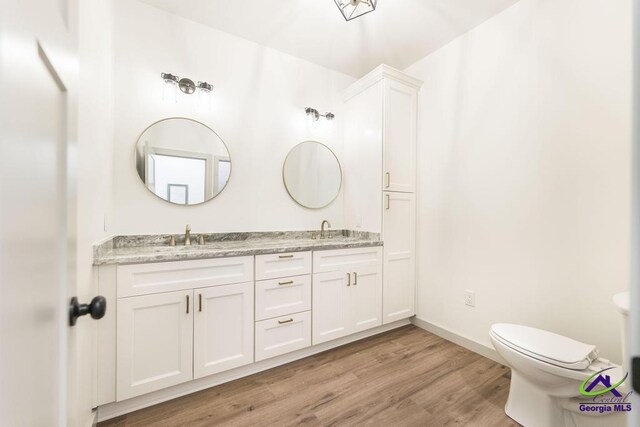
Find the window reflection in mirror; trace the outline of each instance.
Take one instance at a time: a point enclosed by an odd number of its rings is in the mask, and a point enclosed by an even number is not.
[[[227,184],[231,173],[231,161],[226,146],[216,133],[205,125],[190,119],[174,118],[160,121],[147,128],[140,137],[136,146],[136,166],[139,177],[150,191],[159,197],[174,204],[191,205],[202,203],[213,198],[221,192]]]

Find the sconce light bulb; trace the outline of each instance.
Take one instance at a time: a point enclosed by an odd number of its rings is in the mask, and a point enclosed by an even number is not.
[[[176,83],[179,81],[179,77],[175,75],[173,75],[169,73],[161,73],[161,78],[167,83]]]
[[[179,77],[168,73],[161,73],[162,83],[162,97],[163,101],[174,105],[177,101],[177,86]]]
[[[212,91],[213,87],[212,85],[206,82],[200,81],[199,80],[197,85],[198,89],[204,92],[208,93]]]
[[[310,107],[306,107],[305,110],[307,117],[312,121],[316,121],[318,120],[320,116],[319,112],[315,109]]]

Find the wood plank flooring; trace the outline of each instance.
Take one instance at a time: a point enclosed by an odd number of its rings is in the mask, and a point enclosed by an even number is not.
[[[323,426],[480,426],[484,427],[517,426],[504,412],[509,386],[510,372],[508,368],[416,327],[410,325],[250,376],[100,423],[98,427],[159,426],[287,426],[300,425]]]

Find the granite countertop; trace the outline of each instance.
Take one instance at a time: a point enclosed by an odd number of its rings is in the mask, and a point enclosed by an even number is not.
[[[215,258],[291,252],[382,246],[379,234],[346,230],[331,230],[332,238],[320,239],[318,231],[275,232],[191,234],[192,246],[184,246],[184,235],[174,235],[177,246],[169,246],[171,235],[154,235],[116,236],[94,246],[94,265],[121,264],[134,264],[158,262]],[[204,238],[205,244],[200,246],[197,242],[201,234]]]

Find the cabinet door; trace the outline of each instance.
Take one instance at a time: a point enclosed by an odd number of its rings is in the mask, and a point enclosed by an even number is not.
[[[384,193],[385,208],[383,213],[384,217],[383,237],[384,241],[384,255],[383,306],[383,324],[410,317],[415,314],[415,289],[416,285],[415,268],[415,195],[406,193]]]
[[[379,266],[358,269],[352,273],[352,283],[350,287],[351,319],[352,333],[358,332],[378,326],[382,325],[382,277],[380,265]]]
[[[193,300],[191,290],[117,299],[117,400],[120,401],[184,382],[192,379]]]
[[[351,333],[350,322],[350,302],[349,295],[350,288],[347,276],[347,272],[339,270],[331,272],[314,274],[313,279],[312,327],[313,331],[312,337],[314,345],[342,337]]]
[[[415,192],[416,146],[416,130],[417,96],[416,90],[392,80],[385,81],[384,122],[383,155],[384,175],[383,187],[385,191],[408,192]]]
[[[254,319],[253,282],[239,284],[218,286],[194,290],[194,378],[199,378],[248,364],[253,362],[253,327]]]

